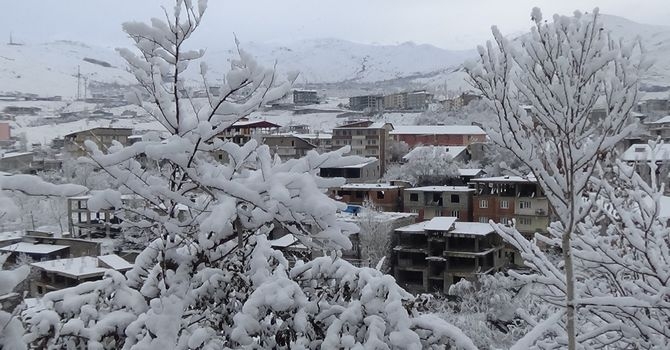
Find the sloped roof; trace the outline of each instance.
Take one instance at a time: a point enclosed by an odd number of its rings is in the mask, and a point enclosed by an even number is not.
[[[467,148],[466,146],[419,146],[412,149],[409,153],[402,157],[403,161],[408,161],[418,156],[424,155],[428,156],[441,157],[447,157],[455,158],[465,152]]]
[[[655,155],[653,155],[651,147],[647,144],[634,144],[629,147],[621,156],[621,160],[629,162],[642,161],[651,161],[653,156],[656,161],[670,161],[670,144],[663,144],[656,147],[656,151]]]

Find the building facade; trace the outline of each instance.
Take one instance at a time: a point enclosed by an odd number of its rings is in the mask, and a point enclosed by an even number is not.
[[[375,158],[368,158],[368,161],[359,164],[333,167],[328,167],[320,168],[319,172],[319,176],[326,178],[333,178],[340,177],[345,178],[347,183],[370,183],[377,182],[380,178],[380,170],[379,161]]]
[[[403,194],[404,186],[391,183],[378,183],[374,184],[356,183],[351,183],[330,190],[330,195],[337,200],[350,204],[359,205],[364,205],[365,202],[369,202],[376,207],[386,212],[403,212]]]
[[[473,143],[486,141],[487,135],[485,131],[478,126],[472,125],[445,125],[425,126],[413,125],[409,126],[405,125],[396,125],[390,134],[395,141],[401,141],[407,143],[411,148],[422,145],[426,146],[430,145],[435,146],[467,146]]]
[[[319,104],[318,92],[314,90],[299,90],[295,89],[297,90],[293,90],[293,103],[297,105]]]
[[[392,124],[383,122],[361,121],[335,127],[333,130],[332,145],[335,149],[348,145],[352,148],[350,154],[366,157],[373,157],[379,159],[380,171],[380,175],[383,176],[390,162],[390,143],[391,145],[390,133],[393,129]]]
[[[304,157],[308,151],[318,148],[306,140],[291,134],[277,134],[275,135],[267,135],[263,136],[263,143],[269,146],[272,156],[277,155],[284,161],[291,159],[298,159]]]
[[[403,203],[405,212],[416,213],[419,221],[429,220],[435,217],[446,216],[455,217],[460,221],[466,222],[472,221],[473,199],[474,190],[466,186],[423,186],[425,187],[406,188],[403,195],[404,201]]]
[[[100,127],[76,132],[65,135],[64,142],[65,150],[74,157],[86,156],[87,150],[83,143],[87,140],[90,140],[96,143],[99,149],[105,151],[107,147],[111,146],[113,141],[117,141],[124,146],[129,146],[128,137],[132,135],[132,129],[128,128],[111,128]]]
[[[459,222],[453,217],[435,217],[430,220],[399,228],[395,230],[392,266],[394,276],[399,285],[411,292],[418,293],[447,293],[450,286],[462,279],[474,280],[480,274],[494,273],[500,271],[508,264],[503,251],[502,239],[498,236],[489,224],[466,222]]]

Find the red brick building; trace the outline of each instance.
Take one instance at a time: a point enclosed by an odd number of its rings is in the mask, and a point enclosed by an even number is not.
[[[403,212],[403,186],[387,183],[376,183],[372,184],[358,183],[346,184],[339,188],[332,189],[331,194],[336,200],[355,205],[362,205],[367,200],[377,207],[386,212]]]
[[[394,126],[394,130],[389,132],[395,141],[402,141],[408,144],[411,148],[420,145],[449,146],[466,146],[474,142],[482,142],[486,141],[487,135],[479,126],[469,125],[436,125],[432,126],[420,125],[414,125],[410,126]]]

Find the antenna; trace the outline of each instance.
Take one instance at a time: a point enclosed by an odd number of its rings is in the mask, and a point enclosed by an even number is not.
[[[78,64],[77,75],[77,90],[76,99],[79,100],[80,98],[80,82],[81,76],[80,71],[80,67]]]

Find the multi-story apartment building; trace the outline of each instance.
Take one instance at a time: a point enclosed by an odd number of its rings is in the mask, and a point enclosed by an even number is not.
[[[317,91],[313,90],[301,90],[295,89],[297,90],[293,90],[293,103],[297,105],[318,104],[319,102]]]
[[[491,225],[482,223],[460,222],[454,217],[435,217],[430,220],[399,228],[394,231],[394,243],[392,263],[393,274],[399,284],[409,291],[417,293],[428,292],[446,293],[451,285],[462,279],[473,279],[480,274],[493,273],[501,270],[507,263],[503,250],[502,240],[495,232]]]
[[[129,145],[128,137],[132,135],[132,129],[128,128],[97,127],[90,129],[71,133],[64,136],[64,140],[65,150],[74,157],[85,156],[87,153],[84,143],[86,140],[90,140],[96,143],[99,148],[104,151],[107,147],[111,146],[113,141],[116,141],[125,146]]]
[[[462,222],[472,221],[473,199],[474,189],[464,186],[424,186],[426,187],[405,188],[403,196],[404,200],[403,203],[405,212],[416,213],[419,221],[429,220],[435,217],[446,216],[455,217]]]
[[[367,200],[382,211],[391,212],[402,212],[403,200],[403,194],[404,186],[400,184],[390,183],[376,183],[372,184],[358,183],[351,183],[330,190],[331,197],[343,202],[356,205],[363,205]]]
[[[407,110],[407,93],[394,93],[396,94],[385,95],[383,98],[383,106],[385,110]]]
[[[380,170],[380,174],[382,177],[388,167],[390,160],[390,132],[393,128],[392,124],[383,122],[360,121],[333,128],[332,147],[337,148],[347,145],[351,146],[351,154],[367,157],[374,157],[379,160]]]
[[[406,109],[411,110],[426,110],[433,99],[433,95],[424,91],[413,91],[415,92],[410,92],[406,94]]]
[[[384,101],[384,97],[381,95],[365,95],[361,96],[355,96],[349,98],[349,108],[353,110],[364,111],[362,110],[378,111],[383,109]]]
[[[504,224],[512,224],[512,219],[516,219],[516,228],[523,234],[529,237],[536,232],[545,232],[550,222],[550,208],[548,200],[534,177],[501,176],[499,177],[475,178],[471,182],[475,190],[473,197],[473,220],[484,223],[491,221]]]
[[[406,143],[411,147],[415,147],[419,145],[446,146],[467,146],[473,143],[486,141],[487,133],[478,126],[472,125],[447,125],[423,126],[413,125],[409,126],[405,125],[396,125],[390,134],[395,141],[402,141]]]

